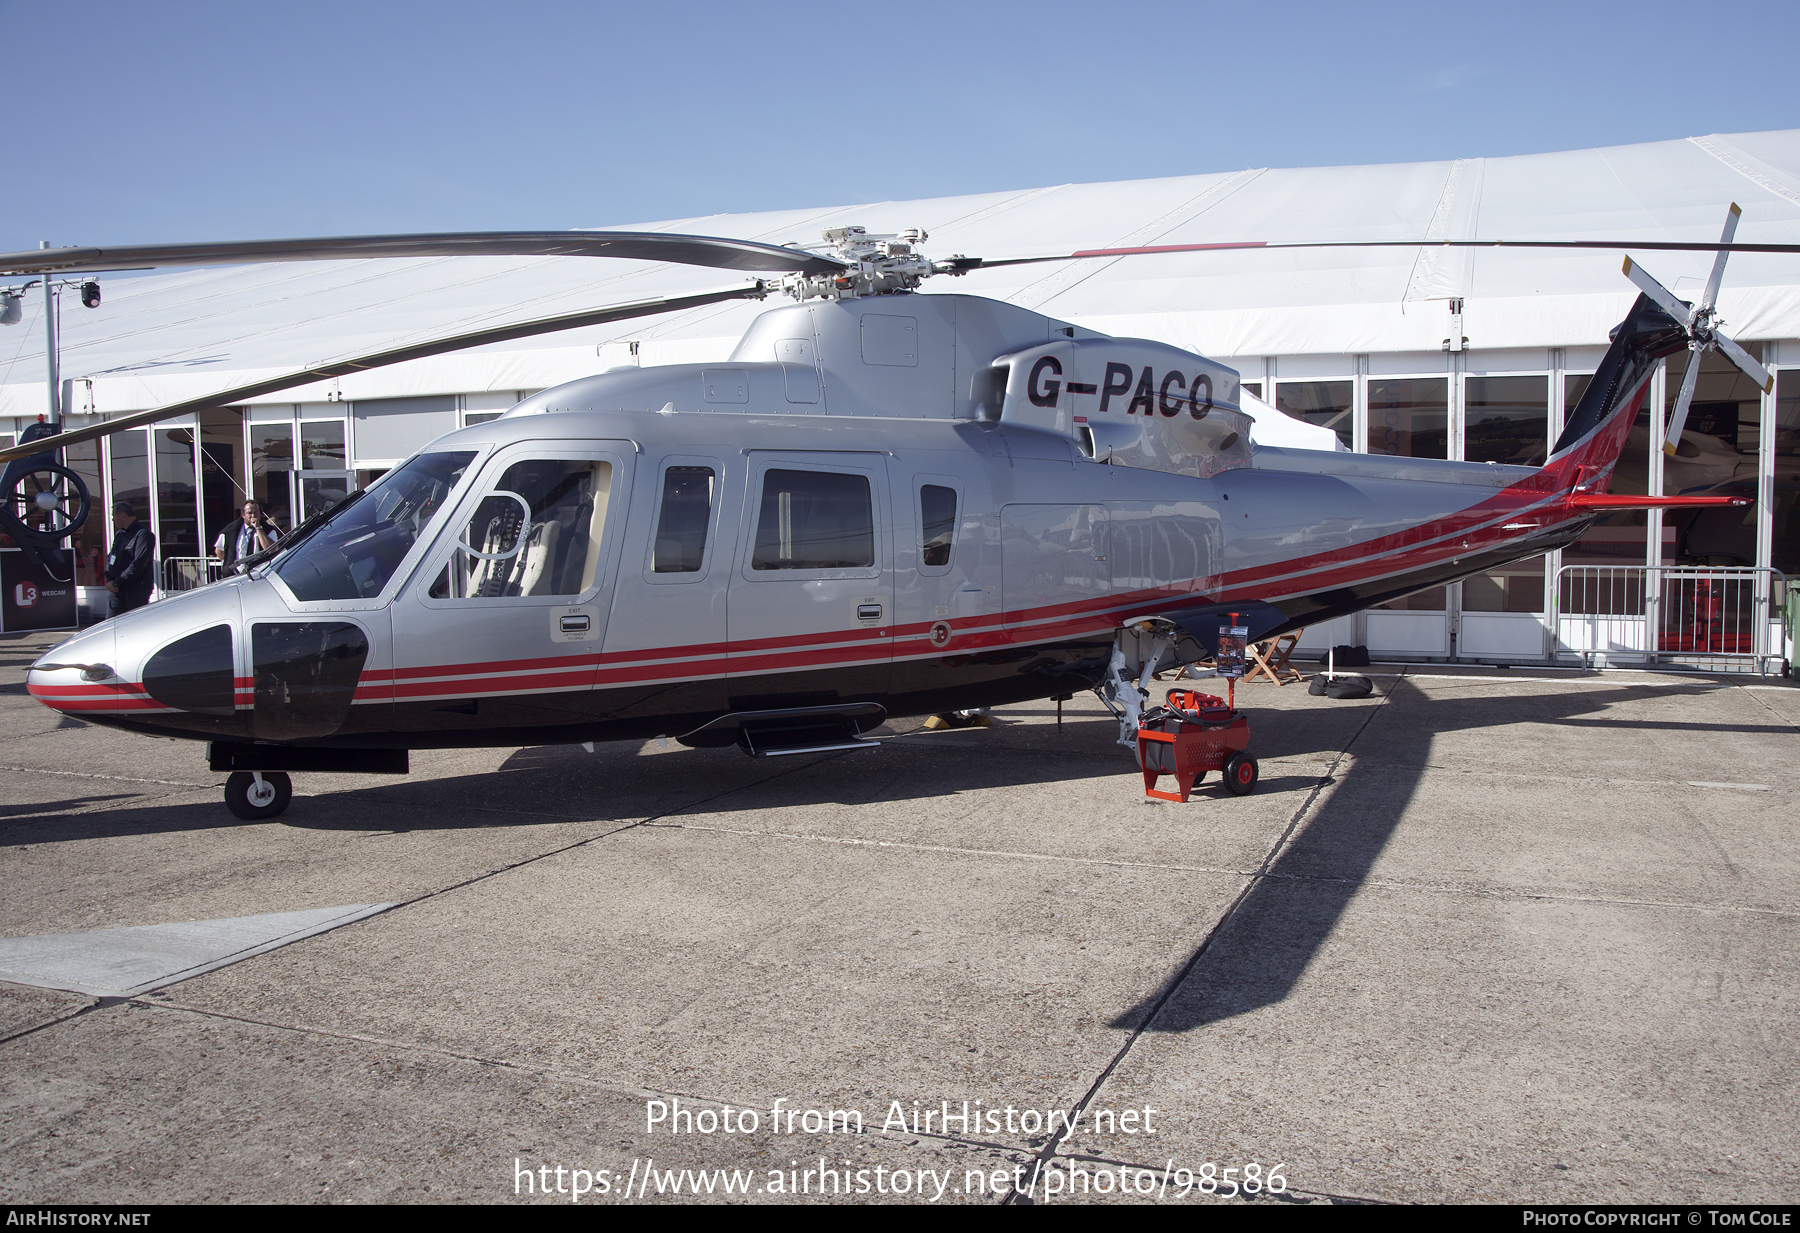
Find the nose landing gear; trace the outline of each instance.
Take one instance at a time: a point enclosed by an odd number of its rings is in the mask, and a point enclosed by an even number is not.
[[[225,786],[225,800],[228,808],[235,817],[248,821],[266,820],[279,816],[289,805],[292,794],[291,781],[287,774],[279,772],[237,772],[230,775]]]

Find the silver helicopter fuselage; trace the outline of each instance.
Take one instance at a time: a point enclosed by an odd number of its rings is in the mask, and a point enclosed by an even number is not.
[[[54,710],[165,737],[338,749],[531,744],[674,736],[698,745],[733,740],[745,717],[843,713],[859,730],[888,717],[1064,696],[1099,685],[1141,617],[1181,624],[1198,647],[1230,611],[1262,638],[1563,545],[1592,519],[1566,497],[1610,470],[1642,389],[1635,373],[1590,431],[1537,469],[1252,446],[1233,370],[1166,344],[1110,338],[979,297],[908,294],[791,306],[762,313],[726,363],[621,369],[537,393],[501,418],[440,437],[333,517],[248,573],[108,621],[59,646],[29,673],[29,691]]]

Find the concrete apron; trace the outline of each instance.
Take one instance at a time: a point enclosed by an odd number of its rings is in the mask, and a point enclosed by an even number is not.
[[[0,949],[82,950],[178,925],[266,917],[257,945],[215,940],[211,970],[186,951],[104,997],[0,983],[0,1109],[13,1133],[0,1190],[10,1202],[404,1200],[533,1201],[707,1200],[763,1200],[1196,1201],[1281,1165],[1279,1199],[1771,1202],[1800,1181],[1792,1111],[1800,878],[1794,853],[1796,692],[1721,679],[1380,669],[1373,698],[1343,702],[1259,683],[1241,690],[1263,776],[1254,796],[1230,798],[1213,777],[1187,806],[1146,802],[1136,767],[1093,700],[1025,705],[996,711],[994,728],[930,732],[908,719],[880,751],[754,763],[737,753],[633,745],[423,753],[407,780],[296,775],[294,805],[278,823],[238,824],[197,746],[64,723],[22,694],[22,668],[51,637],[0,640],[0,801]]]

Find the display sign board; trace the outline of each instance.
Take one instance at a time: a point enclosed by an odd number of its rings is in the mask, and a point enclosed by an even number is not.
[[[1244,626],[1220,626],[1216,658],[1217,674],[1220,678],[1235,679],[1244,677],[1248,628]]]
[[[78,598],[73,576],[73,559],[65,552],[70,580],[60,581],[20,549],[0,549],[0,628],[7,632],[77,628],[78,622]]]

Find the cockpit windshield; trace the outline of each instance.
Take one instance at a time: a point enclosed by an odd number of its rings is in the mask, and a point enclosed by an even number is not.
[[[414,544],[423,537],[476,456],[475,450],[418,454],[338,511],[325,524],[277,561],[275,571],[301,602],[369,598],[379,595]]]

